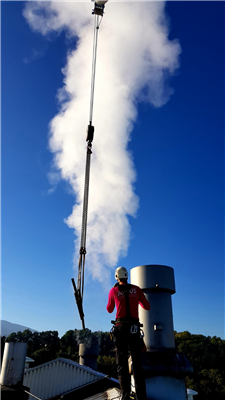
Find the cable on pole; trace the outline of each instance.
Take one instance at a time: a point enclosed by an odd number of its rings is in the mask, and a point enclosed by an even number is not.
[[[96,66],[97,54],[98,34],[99,28],[100,22],[99,24],[99,19],[100,19],[99,15],[95,15],[94,30],[93,50],[92,61],[92,67],[91,86],[90,106],[90,111],[89,118],[90,124],[92,124],[93,114],[94,95],[95,83]]]

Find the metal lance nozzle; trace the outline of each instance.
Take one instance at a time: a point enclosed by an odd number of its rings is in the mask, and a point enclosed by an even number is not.
[[[78,309],[78,310],[82,324],[83,329],[85,329],[84,316],[82,300],[79,289],[78,291],[74,280],[74,278],[71,279],[73,286],[74,290],[74,294]]]
[[[95,6],[92,13],[100,16],[103,16],[105,4],[108,0],[96,0],[95,2]]]

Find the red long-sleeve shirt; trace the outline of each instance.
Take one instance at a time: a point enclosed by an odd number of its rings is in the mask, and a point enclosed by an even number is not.
[[[112,313],[116,305],[117,312],[116,313],[116,318],[126,317],[126,303],[125,296],[123,292],[123,284],[121,284],[112,288],[109,293],[107,308],[107,312]],[[150,304],[140,287],[134,285],[130,285],[129,300],[131,317],[139,319],[138,308],[139,303],[143,309],[148,310],[150,309]]]

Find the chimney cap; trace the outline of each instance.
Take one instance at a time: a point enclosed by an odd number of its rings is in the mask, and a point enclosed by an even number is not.
[[[161,265],[153,264],[155,265],[142,265],[131,269],[130,273],[131,279],[131,283],[132,283],[138,286],[143,290],[151,290],[161,292],[169,292],[173,295],[176,291],[175,286],[174,271],[172,267]]]

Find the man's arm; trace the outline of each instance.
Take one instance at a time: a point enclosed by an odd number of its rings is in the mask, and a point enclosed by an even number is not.
[[[113,288],[112,288],[109,293],[108,299],[108,303],[106,307],[107,311],[110,313],[112,313],[115,307],[114,292]]]
[[[148,310],[150,310],[150,304],[146,297],[145,296],[142,290],[139,287],[139,303],[143,309]]]

